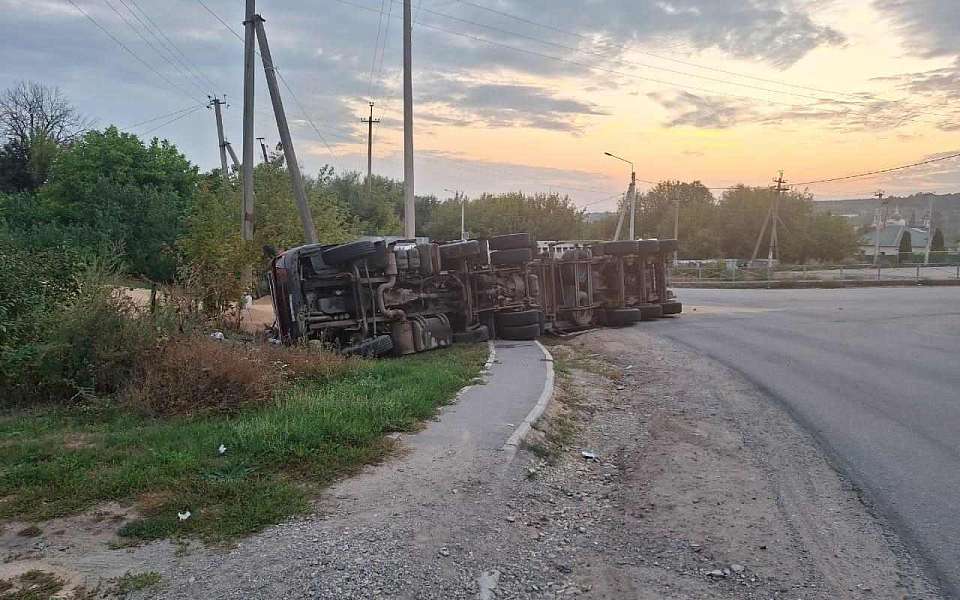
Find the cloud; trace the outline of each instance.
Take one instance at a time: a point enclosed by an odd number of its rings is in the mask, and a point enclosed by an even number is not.
[[[960,3],[953,0],[874,0],[874,6],[893,20],[901,34],[905,45],[919,55],[925,57],[948,56],[960,53]]]
[[[670,127],[689,126],[706,129],[725,129],[746,122],[756,122],[761,114],[748,102],[715,97],[700,96],[686,91],[676,93],[652,93],[648,95],[673,114],[664,125]]]

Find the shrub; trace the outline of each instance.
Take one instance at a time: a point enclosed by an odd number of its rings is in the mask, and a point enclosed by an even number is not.
[[[157,416],[234,413],[244,408],[263,405],[273,400],[274,394],[284,383],[298,379],[328,379],[344,372],[352,362],[335,355],[315,352],[305,348],[289,348],[242,344],[229,341],[218,341],[207,337],[181,336],[165,341],[155,353],[145,357],[136,374],[121,394],[122,401],[133,409]]]

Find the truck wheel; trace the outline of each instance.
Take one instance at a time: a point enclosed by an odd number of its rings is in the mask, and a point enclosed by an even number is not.
[[[529,248],[517,248],[506,250],[496,250],[491,252],[490,257],[490,263],[495,266],[503,266],[520,264],[532,261],[532,250]]]
[[[635,241],[626,240],[622,241],[603,242],[602,247],[604,254],[618,256],[634,255],[638,253],[639,249],[639,244]]]
[[[533,244],[532,236],[528,233],[516,233],[506,235],[496,236],[489,239],[489,246],[491,250],[507,250],[525,248],[530,248]]]
[[[444,262],[477,256],[480,252],[480,247],[478,242],[473,240],[450,243],[440,246],[440,251],[441,257]]]
[[[498,329],[504,327],[519,327],[541,323],[543,313],[538,309],[513,312],[503,312],[495,313],[496,322]]]
[[[332,265],[338,265],[374,255],[376,251],[376,246],[372,241],[360,240],[340,245],[324,250],[322,254],[325,263]]]
[[[540,322],[537,322],[529,325],[510,327],[505,326],[498,329],[499,334],[502,339],[509,340],[525,341],[534,340],[540,336],[541,330]]]
[[[661,245],[658,240],[638,240],[638,254],[643,255],[650,255],[658,253],[660,251]]]
[[[453,337],[454,343],[460,344],[481,343],[489,340],[489,333],[486,327],[482,325],[476,328],[462,332],[453,333]]]
[[[606,322],[608,326],[618,327],[631,325],[642,320],[642,314],[640,310],[635,308],[619,308],[617,309],[608,309],[606,312]]]
[[[676,315],[682,313],[682,302],[667,302],[662,304],[662,315]]]
[[[365,340],[356,345],[343,350],[343,354],[350,355],[354,355],[372,358],[383,356],[389,353],[393,350],[394,346],[392,338],[388,335],[381,335],[374,338]]]
[[[642,315],[642,320],[647,321],[661,318],[664,314],[662,306],[659,304],[646,304],[638,307]]]

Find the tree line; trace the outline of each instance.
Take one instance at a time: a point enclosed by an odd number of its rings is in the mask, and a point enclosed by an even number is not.
[[[26,82],[0,95],[0,236],[29,253],[61,248],[84,258],[108,253],[121,258],[132,275],[159,282],[241,270],[245,264],[258,264],[263,247],[286,248],[301,244],[302,235],[282,154],[277,152],[255,168],[255,241],[243,244],[239,238],[241,191],[236,173],[203,172],[167,140],[145,140],[112,126],[91,130],[88,121],[54,88]],[[641,237],[674,237],[675,211],[679,209],[680,255],[691,258],[749,258],[775,192],[764,188],[735,187],[716,197],[700,182],[664,181],[639,198],[636,228]],[[611,239],[617,222],[617,214],[589,215],[567,195],[515,192],[443,199],[432,196],[416,197],[418,234],[441,240],[459,239],[461,207],[466,215],[466,228],[473,238],[526,230],[540,239]],[[364,176],[326,166],[306,178],[307,193],[321,242],[336,243],[360,234],[399,235],[403,205],[403,182],[375,175],[367,187]],[[857,251],[857,235],[842,218],[814,212],[812,197],[791,191],[781,198],[780,229],[782,259],[788,262],[841,261]]]

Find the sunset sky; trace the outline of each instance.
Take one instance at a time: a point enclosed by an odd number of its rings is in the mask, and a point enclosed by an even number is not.
[[[737,183],[766,186],[781,168],[789,182],[802,182],[910,163],[960,150],[960,2],[951,0],[487,0],[415,0],[414,75],[416,122],[417,192],[447,196],[446,187],[476,194],[485,191],[559,191],[592,210],[612,209],[629,175],[629,167],[603,155],[608,150],[635,161],[640,180],[697,179],[717,188]],[[99,24],[153,69],[148,68],[66,0],[0,0],[7,27],[1,42],[0,88],[27,79],[55,85],[100,126],[114,123],[138,133],[169,138],[205,170],[219,165],[213,114],[201,106],[207,93],[228,94],[227,134],[239,154],[241,137],[242,44],[205,6],[239,32],[243,18],[243,0],[73,0]],[[376,105],[375,172],[401,176],[401,0],[259,0],[276,63],[296,97],[283,89],[301,162],[312,173],[328,162],[340,171],[365,169],[367,102],[372,99]],[[893,175],[810,186],[818,198],[864,197],[881,187],[889,193],[960,192],[960,162],[956,159]],[[257,134],[275,145],[277,136],[261,70],[258,74]],[[174,48],[161,57],[168,44],[146,32],[153,24],[162,27]]]

